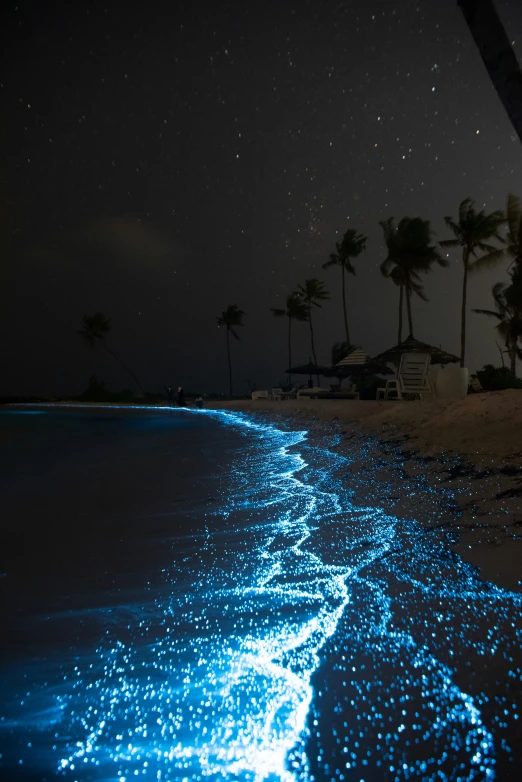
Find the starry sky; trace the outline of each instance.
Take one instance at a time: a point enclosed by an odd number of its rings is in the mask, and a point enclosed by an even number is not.
[[[442,217],[456,214],[459,202],[468,195],[486,210],[501,209],[510,190],[522,197],[522,149],[486,71],[455,0],[317,0],[162,2],[21,2],[5,12],[0,96],[2,147],[0,302],[3,354],[0,394],[73,394],[82,391],[93,373],[114,389],[131,386],[127,376],[107,355],[84,347],[77,334],[83,313],[102,311],[113,319],[109,345],[129,363],[147,390],[158,391],[169,383],[207,392],[227,390],[225,336],[215,318],[231,303],[247,312],[240,342],[232,344],[236,393],[247,392],[247,378],[259,388],[279,385],[287,365],[285,320],[273,318],[269,308],[284,306],[285,296],[308,277],[323,278],[332,298],[315,317],[318,361],[329,364],[332,343],[344,339],[339,271],[321,268],[343,233],[353,227],[368,236],[367,251],[356,260],[357,276],[348,280],[349,321],[354,342],[373,355],[396,343],[398,289],[378,271],[385,254],[379,220],[418,216],[431,220],[437,239],[450,238]],[[458,253],[452,253],[450,269],[436,269],[424,280],[429,303],[413,301],[415,336],[458,354],[462,267]],[[471,371],[499,358],[492,321],[470,313],[467,363]],[[506,263],[471,278],[468,293],[469,308],[491,306],[491,284],[506,277]],[[497,0],[497,7],[519,60],[522,52],[522,5],[516,0]],[[294,363],[308,362],[310,351],[307,324],[296,324]]]

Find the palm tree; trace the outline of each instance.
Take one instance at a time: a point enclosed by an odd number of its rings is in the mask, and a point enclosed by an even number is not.
[[[347,342],[337,342],[332,346],[331,353],[331,358],[332,366],[334,366],[351,353],[355,348]]]
[[[144,396],[144,392],[140,382],[134,373],[123,360],[108,347],[105,338],[111,330],[111,320],[106,317],[103,313],[99,312],[91,316],[84,314],[83,319],[83,326],[77,333],[83,338],[92,350],[98,344],[121,365],[131,376],[139,388],[142,395]]]
[[[505,220],[503,212],[495,211],[488,215],[483,211],[477,212],[474,208],[474,201],[468,197],[460,203],[458,221],[454,221],[451,217],[445,217],[445,223],[453,232],[456,238],[439,242],[442,247],[451,247],[458,246],[462,247],[462,260],[464,268],[462,295],[461,324],[461,367],[465,367],[466,328],[467,284],[468,273],[476,271],[499,262],[504,256],[504,252],[488,242],[493,238],[502,243],[505,242],[498,232]],[[476,259],[477,250],[486,254]]]
[[[511,257],[512,261],[508,269],[511,276],[514,281],[522,280],[522,208],[519,199],[513,194],[509,194],[507,199],[506,214],[507,227],[506,250],[507,255]]]
[[[478,48],[491,80],[501,100],[515,130],[522,143],[522,73],[515,54],[494,5],[493,0],[457,0],[468,26]]]
[[[226,329],[226,336],[227,352],[229,375],[229,392],[231,397],[233,396],[232,383],[232,370],[230,350],[230,343],[229,338],[231,333],[238,341],[240,338],[234,327],[243,325],[243,318],[245,313],[235,305],[229,305],[216,319],[219,327],[224,326]]]
[[[428,273],[435,262],[444,267],[448,265],[447,261],[442,257],[434,245],[430,245],[432,233],[430,226],[430,221],[419,218],[410,218],[406,217],[401,219],[395,228],[393,218],[380,222],[383,232],[388,254],[380,267],[383,275],[390,278],[399,288],[399,312],[398,341],[402,343],[402,332],[403,300],[406,299],[409,335],[413,337],[413,325],[411,305],[411,298],[414,293],[423,300],[427,301],[420,278],[420,272]]]
[[[307,319],[309,323],[311,343],[311,348],[314,362],[317,366],[317,358],[315,349],[312,316],[312,308],[315,307],[321,308],[320,301],[330,300],[329,292],[324,289],[324,283],[316,278],[306,279],[303,285],[298,285],[297,294],[304,302],[307,312]]]
[[[496,308],[496,310],[474,309],[473,312],[495,318],[498,322],[496,327],[499,334],[504,338],[506,349],[510,357],[510,363],[511,373],[516,377],[516,360],[517,356],[522,359],[522,351],[518,345],[522,338],[522,300],[518,301],[518,306],[513,306],[506,298],[506,291],[508,287],[505,283],[499,282],[493,286],[492,293]]]
[[[359,256],[366,247],[367,237],[363,236],[353,229],[349,229],[344,235],[342,241],[336,243],[336,253],[331,253],[328,261],[323,264],[323,269],[327,269],[334,266],[340,267],[341,271],[342,298],[346,339],[346,343],[350,344],[350,338],[348,324],[346,302],[345,279],[345,273],[349,273],[355,275],[355,269],[350,260]]]
[[[277,317],[287,316],[288,320],[288,367],[292,368],[292,353],[291,332],[292,320],[301,321],[308,321],[308,310],[306,305],[297,293],[290,293],[286,299],[286,309],[271,308],[272,314]],[[289,373],[289,382],[291,382],[291,376]]]

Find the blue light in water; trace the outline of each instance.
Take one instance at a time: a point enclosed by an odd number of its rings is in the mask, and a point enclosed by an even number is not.
[[[452,657],[472,649],[479,655],[495,655],[506,638],[505,627],[512,624],[511,652],[520,645],[519,597],[493,587],[486,590],[466,567],[458,569],[439,558],[440,541],[426,536],[416,522],[399,519],[375,507],[354,507],[352,491],[337,476],[350,462],[343,456],[324,450],[316,465],[305,432],[288,432],[238,414],[201,410],[173,410],[183,414],[208,415],[252,435],[231,478],[230,493],[209,517],[200,555],[172,568],[172,592],[130,618],[125,631],[109,630],[90,666],[80,662],[55,698],[61,714],[60,734],[73,737],[57,768],[72,779],[81,779],[87,767],[96,779],[204,779],[305,781],[315,778],[342,779],[345,772],[361,775],[370,765],[390,769],[394,779],[493,779],[498,746],[493,725],[485,726],[481,710],[487,700],[469,695],[456,683]],[[456,757],[462,765],[462,775],[453,774]],[[489,624],[487,633],[476,636],[483,623]],[[331,679],[321,673],[329,663]],[[367,739],[373,729],[377,743]],[[407,619],[415,615],[415,628]]]

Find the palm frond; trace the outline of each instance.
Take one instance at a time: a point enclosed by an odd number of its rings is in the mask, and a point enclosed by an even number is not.
[[[237,305],[229,305],[216,319],[219,326],[225,326],[229,331],[234,326],[244,326],[243,319],[245,312],[239,309]]]
[[[472,312],[478,314],[482,314],[491,317],[493,317],[499,320],[501,319],[501,315],[498,312],[484,309],[472,309]]]
[[[506,207],[506,215],[508,230],[508,235],[510,242],[514,242],[519,233],[522,217],[522,210],[519,198],[512,193],[509,193],[507,198]]]
[[[459,223],[463,223],[466,219],[469,214],[469,212],[473,210],[474,202],[469,196],[460,203],[459,208]]]
[[[504,257],[504,250],[494,250],[477,259],[469,265],[469,272],[475,272],[487,268],[491,268],[498,264]]]

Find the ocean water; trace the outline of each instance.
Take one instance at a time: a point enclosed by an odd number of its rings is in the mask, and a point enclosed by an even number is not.
[[[421,492],[418,503],[434,517],[430,535],[415,519],[402,519],[358,497],[356,477],[349,474],[350,458],[337,451],[338,434],[326,430],[322,441],[257,418],[207,410],[34,409],[0,412],[1,592],[3,621],[0,694],[0,770],[6,779],[129,780],[224,780],[282,782],[313,780],[472,780],[520,778],[520,758],[515,743],[521,707],[521,596],[478,581],[475,571],[455,556],[437,522],[448,510],[448,495]],[[406,483],[387,489],[413,491]]]

